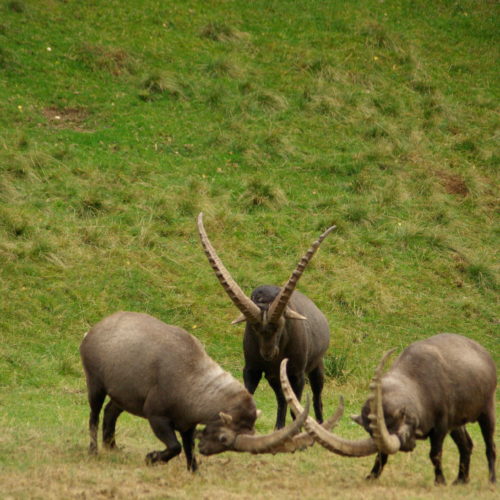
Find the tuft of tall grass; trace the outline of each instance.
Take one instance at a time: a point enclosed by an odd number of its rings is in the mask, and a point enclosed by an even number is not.
[[[213,79],[221,79],[227,77],[233,79],[240,79],[245,77],[245,70],[243,65],[237,60],[233,58],[223,57],[218,57],[208,61],[202,66],[203,72]]]
[[[464,277],[469,280],[481,290],[485,290],[489,289],[493,291],[497,291],[500,289],[495,272],[488,266],[486,264],[480,263],[469,262],[462,258],[463,259],[458,259],[457,268]]]
[[[354,369],[349,368],[349,360],[350,354],[348,348],[331,348],[330,350],[324,358],[324,368],[326,377],[334,379],[340,384],[345,384]]]
[[[20,0],[10,0],[10,1],[6,3],[7,8],[13,12],[17,13],[18,14],[25,13],[26,11],[26,3]]]
[[[255,99],[258,104],[264,108],[270,110],[280,111],[284,110],[288,107],[288,103],[287,99],[283,96],[275,92],[267,90],[263,90],[255,93]]]
[[[138,64],[134,57],[125,49],[117,47],[106,46],[88,43],[84,43],[76,50],[75,59],[95,71],[104,71],[114,76],[118,76],[130,74],[136,74],[138,70]]]
[[[151,101],[163,96],[167,96],[174,99],[184,98],[186,95],[184,86],[178,80],[174,74],[163,71],[159,71],[153,73],[146,77],[144,79],[141,84],[142,89],[139,94],[139,96],[142,100]]]
[[[22,238],[29,237],[33,230],[33,228],[30,222],[28,213],[20,209],[6,206],[0,206],[0,226],[10,238]]]
[[[244,191],[240,197],[239,201],[249,212],[262,208],[276,210],[286,205],[287,201],[286,195],[279,187],[259,179],[253,179],[248,181]]]
[[[241,31],[225,23],[217,21],[212,21],[207,24],[201,28],[200,32],[200,36],[207,39],[218,42],[225,42],[232,41],[245,40],[249,38],[249,34]]]

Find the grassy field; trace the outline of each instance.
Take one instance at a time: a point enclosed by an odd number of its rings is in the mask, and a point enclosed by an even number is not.
[[[332,333],[325,398],[330,413],[339,393],[346,397],[346,415],[359,411],[372,372],[382,352],[443,331],[460,333],[480,341],[500,362],[498,181],[499,3],[494,1],[317,0],[306,4],[289,0],[260,1],[54,0],[0,0],[0,297],[0,489],[4,498],[381,498],[493,498],[498,493],[488,485],[483,443],[476,425],[470,427],[476,444],[469,486],[434,489],[427,442],[391,460],[379,483],[364,483],[372,459],[345,460],[317,447],[291,456],[247,456],[228,454],[204,459],[198,475],[186,473],[183,457],[163,467],[145,467],[144,454],[158,445],[145,422],[124,415],[118,423],[120,452],[87,457],[87,402],[78,349],[83,333],[99,319],[120,309],[147,312],[196,334],[216,361],[240,379],[242,366],[241,327],[229,323],[238,314],[213,275],[198,241],[195,218],[203,210],[207,231],[228,269],[247,293],[261,283],[283,284],[308,245],[329,225],[337,224],[298,284],[328,316]],[[265,414],[257,429],[267,433],[274,423],[275,404],[270,389],[262,384],[255,397]],[[443,456],[448,481],[454,480],[459,456],[449,439]],[[348,436],[364,435],[345,417],[339,431]]]

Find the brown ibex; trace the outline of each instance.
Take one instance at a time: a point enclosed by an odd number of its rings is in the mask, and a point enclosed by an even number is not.
[[[379,478],[390,454],[400,451],[410,452],[415,448],[417,439],[429,439],[431,445],[430,458],[434,468],[436,484],[445,484],[441,464],[442,446],[445,437],[449,432],[458,449],[460,458],[458,475],[454,483],[466,483],[469,479],[469,466],[473,444],[465,426],[469,422],[478,422],[485,442],[490,482],[495,482],[495,463],[496,455],[494,439],[495,409],[496,367],[490,354],[479,343],[460,335],[443,333],[414,343],[404,350],[386,374],[382,375],[384,363],[391,351],[384,355],[370,384],[371,394],[363,406],[361,414],[352,418],[366,429],[372,437],[362,440],[347,440],[327,431],[310,418],[306,420],[305,427],[317,441],[335,454],[358,457],[377,454],[374,466],[367,479]],[[286,362],[281,368],[281,379],[286,397],[295,412],[300,412],[301,407],[291,388],[286,376]]]
[[[288,373],[293,389],[300,399],[305,382],[305,374],[309,379],[313,394],[313,405],[317,421],[323,422],[321,393],[323,388],[324,376],[323,357],[329,345],[329,327],[325,316],[309,298],[295,290],[298,281],[316,251],[322,242],[335,226],[330,227],[323,233],[302,258],[286,284],[282,287],[268,285],[258,286],[248,298],[224,266],[209,240],[203,224],[203,214],[199,213],[198,228],[204,250],[215,273],[224,289],[234,304],[243,313],[232,324],[246,321],[243,344],[245,362],[243,371],[244,385],[253,395],[263,374],[275,393],[278,406],[276,424],[276,428],[282,428],[285,424],[287,405],[280,386],[279,370],[282,359],[289,358]]]
[[[115,423],[123,410],[147,419],[154,433],[166,446],[166,450],[149,452],[146,457],[147,463],[166,462],[178,455],[182,449],[174,431],[180,432],[189,470],[196,471],[197,465],[194,455],[195,428],[198,423],[207,425],[200,433],[199,449],[202,454],[209,455],[229,450],[256,453],[295,451],[293,439],[307,415],[306,413],[287,428],[262,436],[253,435],[257,412],[253,398],[242,385],[208,356],[198,340],[183,329],[165,323],[147,314],[128,312],[118,312],[99,322],[85,335],[80,348],[87,383],[89,404],[91,409],[89,423],[91,453],[97,453],[97,433],[101,408],[107,394],[110,399],[104,410],[103,429],[103,442],[106,447],[115,448]]]

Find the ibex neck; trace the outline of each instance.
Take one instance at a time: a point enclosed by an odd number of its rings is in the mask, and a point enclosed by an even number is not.
[[[192,396],[197,399],[197,407],[201,409],[200,422],[206,422],[214,419],[220,411],[226,411],[235,405],[238,400],[246,395],[246,391],[242,384],[235,379],[232,375],[225,371],[218,365],[214,362],[204,371],[202,376],[198,378],[198,382]]]

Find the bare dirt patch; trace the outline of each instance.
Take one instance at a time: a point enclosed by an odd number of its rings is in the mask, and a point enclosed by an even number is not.
[[[442,171],[438,171],[437,175],[442,185],[447,193],[460,196],[465,197],[469,194],[469,190],[465,181],[460,175]]]
[[[52,106],[43,109],[42,113],[48,121],[52,127],[64,129],[69,129],[81,132],[89,132],[90,130],[84,126],[89,114],[87,109],[80,107],[62,107]]]

